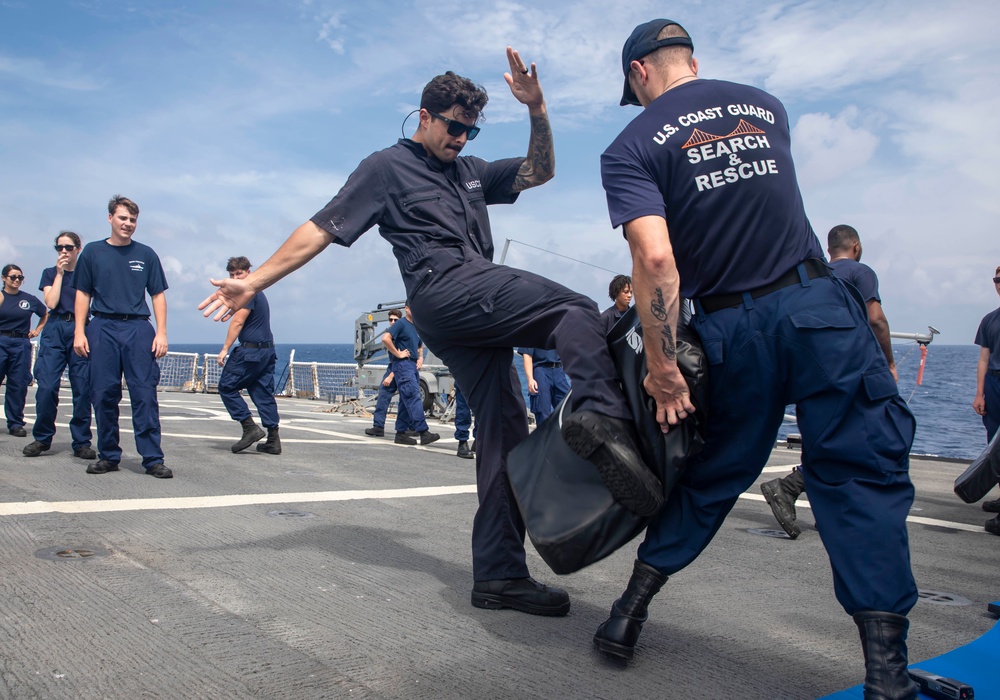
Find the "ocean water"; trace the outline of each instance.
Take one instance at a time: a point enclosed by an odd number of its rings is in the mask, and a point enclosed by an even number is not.
[[[979,347],[974,345],[929,345],[922,385],[917,386],[916,381],[920,359],[920,347],[916,343],[894,345],[898,372],[900,394],[908,403],[917,420],[917,429],[912,452],[971,460],[979,455],[986,443],[985,431],[980,417],[973,412],[971,404],[975,395]],[[296,362],[353,363],[353,344],[278,344],[276,348],[277,357],[276,378],[282,377],[294,348]],[[171,351],[216,354],[221,346],[204,344],[171,345]],[[794,423],[785,423],[778,437],[798,432]],[[524,378],[520,360],[515,362],[523,386]]]

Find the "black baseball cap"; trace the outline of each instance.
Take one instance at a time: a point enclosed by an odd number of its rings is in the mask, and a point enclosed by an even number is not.
[[[678,23],[668,19],[655,19],[636,27],[624,45],[622,53],[622,60],[623,72],[625,77],[623,94],[620,105],[630,105],[642,106],[629,84],[628,78],[631,62],[640,59],[658,49],[667,46],[686,46],[693,49],[693,41],[688,37],[671,37],[660,40],[656,38],[662,29],[670,25],[676,25],[682,28]]]

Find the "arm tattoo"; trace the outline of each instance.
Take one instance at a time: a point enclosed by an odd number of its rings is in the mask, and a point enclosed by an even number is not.
[[[676,361],[677,358],[675,342],[668,322],[662,327],[661,336],[661,347],[665,357],[671,361]]]
[[[668,318],[666,306],[661,288],[657,287],[654,291],[656,296],[655,300],[651,301],[650,308],[652,313],[657,320],[664,322],[666,322]]]
[[[552,178],[554,174],[554,149],[551,129],[547,116],[543,115],[531,116],[531,133],[528,157],[521,166],[515,178],[513,190],[517,192],[542,184]]]

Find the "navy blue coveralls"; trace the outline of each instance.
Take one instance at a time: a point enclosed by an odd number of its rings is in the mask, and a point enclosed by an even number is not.
[[[398,390],[395,374],[389,384],[385,386],[384,381],[393,371],[393,363],[390,362],[383,377],[383,383],[380,383],[375,410],[373,416],[373,427],[384,429],[387,414],[392,398]],[[399,401],[397,411],[397,419],[395,427],[397,432],[403,432],[415,429],[408,413],[405,402]]]
[[[984,395],[986,412],[982,419],[987,432],[987,442],[991,441],[1000,426],[1000,307],[983,318],[976,334],[975,344],[990,350],[990,357],[984,383]]]
[[[455,383],[455,427],[454,438],[461,442],[468,441],[472,424],[472,413],[467,401],[459,386]]]
[[[473,157],[460,157],[448,165],[427,154],[421,144],[402,138],[396,145],[365,158],[332,201],[311,220],[332,235],[335,243],[348,246],[376,223],[397,258],[413,316],[423,342],[447,365],[467,396],[477,421],[477,482],[479,505],[472,528],[473,576],[476,581],[526,577],[524,526],[507,479],[506,461],[509,451],[528,435],[526,409],[513,363],[513,347],[557,348],[574,386],[574,410],[586,409],[617,418],[630,419],[602,331],[596,305],[587,298],[538,275],[491,263],[494,247],[486,205],[515,202],[514,180],[523,158],[489,162]]]
[[[51,310],[49,318],[40,336],[37,356],[34,367],[34,376],[36,383],[36,418],[32,431],[33,439],[44,445],[50,445],[56,431],[55,421],[58,407],[62,373],[68,365],[72,399],[72,416],[69,423],[73,450],[91,446],[92,434],[91,429],[90,368],[88,359],[77,355],[73,350],[75,327],[75,307],[76,289],[74,281],[75,271],[66,269],[63,274],[59,300],[55,308]],[[39,286],[39,291],[54,285],[57,272],[55,266],[44,269]]]
[[[274,396],[274,371],[276,363],[276,355],[269,319],[269,304],[263,293],[258,292],[245,308],[250,310],[238,337],[239,345],[231,351],[219,379],[218,392],[230,416],[241,423],[252,415],[240,392],[245,388],[258,411],[262,425],[266,428],[278,428],[279,417]]]
[[[4,407],[8,430],[25,426],[24,413],[28,386],[31,379],[31,344],[28,338],[32,313],[42,318],[48,313],[45,305],[36,297],[21,291],[14,295],[2,292],[0,306],[0,381],[6,381]]]
[[[160,376],[160,370],[152,349],[155,333],[145,295],[154,296],[168,288],[159,258],[150,247],[135,241],[126,246],[113,246],[105,240],[88,243],[78,258],[75,281],[77,289],[91,296],[91,318],[86,328],[90,360],[91,396],[97,428],[99,458],[115,464],[121,461],[119,418],[123,374],[128,387],[136,448],[142,458],[142,466],[147,469],[163,463],[158,406],[156,391]]]
[[[570,383],[562,369],[562,363],[556,351],[533,348],[518,348],[517,352],[522,355],[529,355],[532,360],[532,373],[537,386],[537,394],[529,394],[530,408],[536,419],[536,425],[543,423],[570,391]]]
[[[405,358],[394,357],[391,366],[399,396],[400,409],[397,415],[396,432],[403,432],[409,429],[422,433],[429,430],[425,417],[419,389],[419,374],[417,370],[417,359],[421,342],[414,324],[404,317],[397,320],[387,331],[392,338],[393,343],[398,351],[408,350],[411,354]]]
[[[908,475],[908,456],[916,423],[901,397],[857,296],[829,270],[805,213],[794,173],[787,116],[779,100],[755,88],[721,81],[695,80],[665,92],[636,117],[602,156],[602,174],[614,227],[644,216],[665,217],[680,279],[680,294],[695,301],[694,329],[701,338],[707,360],[710,397],[705,449],[689,463],[663,509],[652,520],[637,556],[669,576],[689,565],[710,542],[741,494],[751,487],[769,458],[787,404],[794,404],[803,440],[803,477],[818,528],[831,562],[837,598],[849,615],[866,609],[905,615],[918,599],[910,565],[906,520],[915,493]]]

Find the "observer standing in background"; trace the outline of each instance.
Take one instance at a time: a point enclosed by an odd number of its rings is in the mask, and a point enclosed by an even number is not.
[[[889,325],[881,305],[878,289],[878,278],[873,270],[861,262],[862,247],[858,233],[853,227],[843,224],[833,227],[828,234],[828,250],[831,268],[836,276],[849,283],[857,290],[865,304],[868,316],[868,322],[876,338],[894,379],[898,382],[898,376],[892,350]],[[796,539],[801,531],[796,521],[795,500],[806,490],[800,467],[796,467],[788,476],[762,483],[760,488],[777,521],[790,538]]]
[[[609,285],[609,297],[615,303],[600,315],[604,324],[605,334],[609,333],[613,327],[631,305],[633,295],[632,288],[632,278],[626,275],[616,275]]]
[[[440,435],[430,432],[425,416],[419,388],[419,372],[423,365],[423,345],[413,324],[412,313],[408,303],[404,308],[404,315],[398,319],[382,337],[382,341],[392,362],[391,367],[399,394],[400,407],[397,414],[396,433],[394,440],[395,444],[415,445],[418,441],[405,433],[409,428],[418,432],[420,445],[428,445],[438,440]]]
[[[6,380],[4,407],[9,434],[18,437],[26,437],[24,414],[28,385],[30,381],[31,344],[29,339],[37,336],[45,326],[47,318],[47,310],[44,304],[36,297],[20,290],[25,276],[17,265],[9,264],[2,269],[3,285],[0,304],[0,381]],[[32,331],[30,324],[32,313],[39,317],[38,325]]]
[[[270,324],[269,304],[265,295],[260,292],[242,309],[232,316],[224,344],[217,358],[218,365],[223,368],[218,386],[218,392],[230,416],[242,425],[243,433],[240,439],[230,447],[236,454],[267,436],[267,441],[257,446],[257,451],[272,454],[280,454],[279,419],[274,393],[274,375],[276,356]],[[243,279],[250,273],[251,265],[245,256],[229,258],[226,269],[231,279]],[[257,409],[266,432],[257,426],[240,392],[246,388]],[[238,338],[239,344],[226,359],[227,355]]]
[[[917,688],[907,675],[906,615],[918,599],[911,570],[905,521],[915,494],[908,475],[908,456],[915,425],[861,307],[843,282],[831,275],[804,211],[791,156],[790,131],[784,106],[759,88],[699,77],[691,39],[682,27],[669,19],[638,25],[623,47],[622,64],[625,79],[622,103],[645,108],[601,156],[602,174],[613,227],[622,226],[633,256],[633,290],[643,330],[648,371],[645,387],[656,403],[657,419],[665,432],[694,411],[686,383],[677,366],[675,343],[680,296],[694,301],[692,325],[702,343],[709,369],[710,413],[704,450],[688,464],[664,507],[651,519],[628,585],[593,639],[602,652],[631,658],[651,600],[668,579],[694,561],[718,531],[737,499],[759,476],[770,455],[787,404],[795,403],[803,441],[803,474],[823,542],[831,560],[836,596],[859,628],[866,667],[865,698],[916,698]],[[713,114],[715,118],[692,125],[686,115]]]
[[[36,386],[36,419],[32,429],[33,441],[23,448],[23,455],[33,457],[49,450],[56,431],[55,423],[62,375],[67,366],[72,394],[72,416],[69,422],[74,457],[87,460],[96,459],[96,454],[91,445],[91,408],[89,362],[74,352],[76,286],[74,282],[75,270],[82,243],[79,235],[71,231],[61,231],[55,239],[56,265],[43,271],[39,285],[46,307],[50,309],[48,321],[40,337],[34,371]]]
[[[160,376],[157,360],[167,353],[167,306],[165,292],[168,287],[159,258],[152,248],[133,240],[139,213],[138,205],[126,198],[116,194],[108,203],[110,238],[89,243],[79,257],[75,278],[76,286],[74,350],[79,356],[91,358],[91,394],[98,434],[98,461],[87,467],[87,474],[102,474],[118,470],[122,454],[120,446],[119,417],[123,375],[128,385],[135,441],[146,474],[159,478],[172,478],[172,471],[164,465],[160,441],[160,424],[156,391]],[[156,321],[155,331],[149,321],[150,311],[145,300],[148,291]]]
[[[1000,307],[984,317],[981,322],[976,335],[975,344],[981,347],[977,368],[977,390],[973,405],[975,412],[981,416],[987,435],[987,443],[993,439],[1000,425]],[[996,535],[1000,535],[1000,515],[986,522],[986,530]],[[987,511],[1000,513],[1000,499],[983,502],[982,508]],[[1000,295],[1000,265],[995,270],[993,281],[996,292]]]
[[[392,245],[422,340],[449,367],[468,399],[478,425],[477,484],[479,503],[472,531],[473,578],[472,605],[483,608],[511,608],[534,614],[565,615],[571,607],[567,591],[542,585],[529,576],[524,546],[525,526],[516,506],[506,471],[507,454],[528,435],[526,410],[512,361],[515,346],[557,348],[574,383],[574,414],[562,427],[570,446],[595,464],[626,506],[649,513],[662,502],[662,488],[638,455],[626,406],[593,302],[538,275],[492,264],[494,247],[487,206],[514,202],[521,192],[547,182],[554,175],[554,152],[546,105],[534,65],[529,69],[511,47],[506,47],[510,72],[503,75],[515,98],[527,107],[532,127],[527,156],[489,162],[459,154],[481,130],[477,124],[488,99],[485,89],[452,72],[434,77],[422,91],[416,133],[366,158],[326,207],[300,226],[273,256],[245,280],[212,281],[219,288],[198,307],[222,320],[260,291],[305,264],[332,243],[349,246],[374,225]]]
[[[535,417],[536,426],[541,425],[552,413],[570,391],[570,383],[563,370],[563,364],[556,350],[547,350],[536,348],[518,348],[517,351],[522,357],[529,396],[530,409]]]

